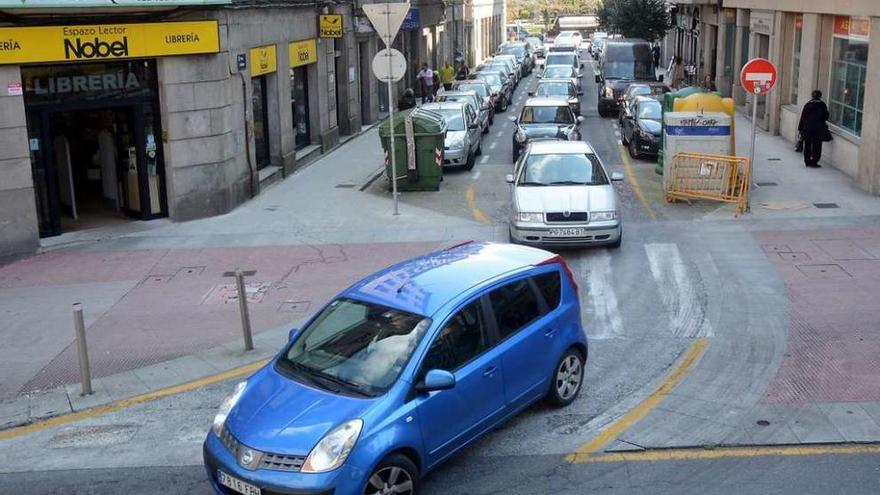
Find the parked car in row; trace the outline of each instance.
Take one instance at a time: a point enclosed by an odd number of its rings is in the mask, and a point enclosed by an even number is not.
[[[606,42],[599,61],[595,78],[598,88],[597,110],[600,116],[617,115],[626,87],[635,82],[663,81],[663,76],[656,76],[651,46],[647,41],[634,39],[614,39]]]
[[[474,79],[486,81],[490,86],[493,94],[495,96],[495,110],[499,112],[504,112],[512,102],[513,86],[503,72],[498,71],[482,70],[471,75]]]
[[[457,102],[459,101],[467,103],[477,114],[477,119],[483,134],[489,133],[490,123],[490,114],[489,107],[484,104],[484,100],[474,91],[445,91],[438,94],[437,102]]]
[[[534,56],[537,58],[543,58],[545,55],[545,47],[544,43],[541,38],[534,36],[530,36],[525,38],[525,42],[528,43]]]
[[[579,77],[581,77],[581,69],[583,65],[576,52],[556,52],[554,53],[549,53],[545,59],[545,67],[556,65],[566,65],[574,68],[577,72]]]
[[[590,48],[589,46],[590,53],[594,59],[598,60],[600,54],[604,45],[605,40],[608,38],[608,34],[604,32],[597,32],[599,31],[593,33],[590,42]]]
[[[547,67],[546,65],[540,77],[542,79],[553,79],[568,78],[574,83],[579,93],[582,93],[582,80],[579,76],[577,69],[567,65],[552,65]]]
[[[672,91],[667,85],[661,82],[641,82],[631,84],[625,88],[621,104],[618,119],[619,123],[622,127],[624,118],[630,111],[631,106],[637,97],[642,96],[647,96],[661,101],[664,94]]]
[[[624,180],[621,173],[609,174],[593,148],[588,143],[581,141],[537,141],[529,144],[516,164],[514,172],[505,178],[512,186],[512,214],[509,226],[509,236],[512,243],[542,246],[561,246],[606,245],[619,248],[622,241],[622,223],[619,213],[620,203],[611,181]]]
[[[520,65],[521,73],[523,77],[531,73],[534,67],[535,57],[530,45],[528,42],[510,42],[506,43],[503,43],[499,48],[497,57],[503,55],[516,57]]]
[[[417,494],[422,478],[456,453],[541,399],[558,408],[573,403],[583,386],[589,346],[583,329],[577,283],[563,258],[543,250],[507,244],[465,243],[392,266],[365,278],[341,292],[298,329],[293,329],[281,351],[224,399],[203,444],[203,455],[207,478],[218,495],[323,494],[346,495]]]
[[[638,158],[644,154],[654,156],[658,155],[662,134],[662,117],[663,113],[661,103],[655,99],[644,96],[637,96],[628,109],[621,127],[621,143],[626,146],[631,157]]]
[[[548,97],[553,97],[566,100],[576,116],[581,114],[580,95],[577,88],[571,80],[567,78],[561,79],[555,79],[543,78],[537,85],[534,91],[529,91],[529,96]]]
[[[577,141],[581,139],[581,134],[578,126],[584,119],[575,115],[566,99],[539,97],[534,97],[527,100],[518,118],[513,116],[509,118],[515,123],[512,138],[512,158],[515,163],[530,140],[539,139],[557,139]]]
[[[463,102],[436,102],[423,104],[421,109],[433,111],[441,115],[446,121],[447,129],[444,147],[443,166],[462,166],[468,170],[472,169],[475,163],[475,157],[482,154],[482,129],[476,113],[470,104]]]
[[[473,91],[479,95],[483,100],[483,106],[488,110],[489,116],[489,124],[493,125],[496,106],[497,94],[493,93],[492,88],[487,81],[476,79],[469,80],[457,80],[452,83],[452,91]]]

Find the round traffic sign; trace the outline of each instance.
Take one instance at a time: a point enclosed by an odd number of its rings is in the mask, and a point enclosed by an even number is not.
[[[407,65],[404,55],[398,50],[391,48],[385,48],[377,53],[372,62],[372,69],[375,76],[382,82],[395,82],[401,80],[405,73]]]
[[[740,76],[741,83],[744,89],[750,93],[760,95],[768,92],[776,85],[778,74],[776,66],[768,60],[761,58],[755,58],[746,63],[743,67]]]

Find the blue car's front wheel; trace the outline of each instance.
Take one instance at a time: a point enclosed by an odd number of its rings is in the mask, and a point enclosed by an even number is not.
[[[559,407],[566,406],[575,400],[582,386],[584,371],[584,357],[578,349],[572,347],[567,350],[555,368],[553,373],[551,386],[547,396],[547,401],[552,405]]]
[[[419,473],[415,464],[406,456],[399,454],[393,454],[382,461],[374,470],[368,479],[363,491],[364,495],[389,495],[393,494],[404,495],[416,495],[419,481]]]

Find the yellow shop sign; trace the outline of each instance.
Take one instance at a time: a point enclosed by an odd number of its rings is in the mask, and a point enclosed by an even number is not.
[[[254,48],[250,50],[251,66],[251,76],[254,77],[275,72],[277,69],[277,54],[276,45],[268,45],[260,47]]]
[[[317,62],[317,44],[315,39],[308,40],[293,42],[289,44],[289,57],[290,67],[293,68]]]
[[[343,34],[343,16],[340,14],[323,14],[319,16],[319,36],[322,38],[342,38]]]
[[[217,21],[197,21],[132,24],[81,25],[30,27],[0,28],[0,64],[13,64],[47,62],[94,61],[113,59],[135,58],[193,54],[219,53],[219,34]]]

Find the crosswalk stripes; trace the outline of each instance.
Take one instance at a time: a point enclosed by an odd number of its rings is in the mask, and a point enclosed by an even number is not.
[[[591,331],[590,337],[596,339],[609,339],[623,336],[623,325],[617,297],[613,284],[612,275],[611,256],[607,251],[602,251],[586,259],[585,274],[587,279],[588,301],[592,309],[593,317],[590,323]]]
[[[663,303],[671,313],[669,328],[675,336],[688,338],[705,337],[710,337],[714,335],[714,330],[706,317],[703,305],[699,301],[700,292],[687,272],[687,268],[682,259],[677,245],[672,243],[644,244],[645,251],[648,258],[651,273],[657,285]]]

